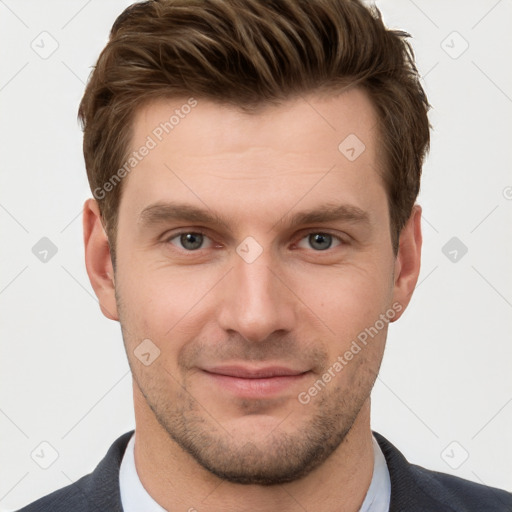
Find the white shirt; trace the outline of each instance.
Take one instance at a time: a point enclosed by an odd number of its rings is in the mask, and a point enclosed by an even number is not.
[[[149,494],[143,486],[138,476],[136,469],[134,455],[135,432],[130,439],[121,462],[119,477],[120,490],[122,506],[125,512],[167,512]],[[359,512],[389,512],[390,495],[391,489],[389,474],[384,456],[378,443],[373,437],[374,461],[374,469],[372,479],[364,501]]]
[[[134,455],[135,431],[128,444],[121,462],[119,477],[121,500],[124,512],[166,512],[149,494],[143,486],[138,476],[136,469]]]
[[[372,479],[364,501],[359,512],[389,512],[391,485],[389,473],[386,461],[379,444],[374,437],[372,437],[374,454],[374,467]]]

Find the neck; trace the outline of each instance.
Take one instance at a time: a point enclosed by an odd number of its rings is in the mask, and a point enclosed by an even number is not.
[[[302,479],[282,485],[268,486],[234,484],[220,479],[206,470],[196,462],[194,458],[173,441],[157,421],[135,383],[134,398],[136,425],[135,462],[138,475],[144,487],[154,500],[167,510],[179,510],[210,512],[224,511],[249,512],[269,512],[278,509],[282,512],[305,510],[322,510],[328,512],[357,512],[360,508],[372,479],[374,458],[370,425],[370,403],[369,398],[363,406],[351,429],[341,444],[325,462]]]

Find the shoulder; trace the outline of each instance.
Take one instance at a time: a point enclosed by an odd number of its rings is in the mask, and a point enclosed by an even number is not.
[[[131,431],[121,436],[112,444],[107,453],[92,473],[81,478],[72,484],[62,488],[22,508],[17,512],[68,512],[72,510],[76,512],[85,512],[103,510],[108,510],[114,512],[122,512],[119,485],[119,470],[124,451],[134,431]]]
[[[458,477],[434,471],[431,471],[416,465],[411,465],[411,471],[419,487],[426,495],[430,495],[441,503],[451,506],[453,510],[461,511],[512,512],[512,494],[503,490],[469,481]]]
[[[503,490],[479,484],[457,477],[443,473],[429,470],[419,466],[409,463],[401,453],[388,441],[381,435],[374,433],[386,459],[391,481],[391,501],[390,512],[406,511],[465,512],[512,512],[512,494]]]
[[[18,512],[44,512],[48,511],[59,512],[74,510],[78,512],[88,510],[87,502],[88,496],[82,492],[82,487],[86,484],[91,475],[87,475],[72,484],[57,490],[20,509]]]

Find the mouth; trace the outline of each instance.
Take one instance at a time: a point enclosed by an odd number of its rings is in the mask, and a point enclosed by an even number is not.
[[[259,398],[272,397],[289,391],[303,381],[311,372],[307,370],[296,369],[280,366],[253,367],[238,365],[231,365],[229,366],[219,366],[207,368],[201,370],[211,384],[237,396],[244,398]]]

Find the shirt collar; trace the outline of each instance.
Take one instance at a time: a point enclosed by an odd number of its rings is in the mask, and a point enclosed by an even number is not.
[[[120,467],[119,477],[121,500],[124,512],[137,512],[141,511],[150,512],[166,512],[150,495],[143,486],[139,478],[136,470],[134,454],[135,432],[130,439],[126,448]]]

